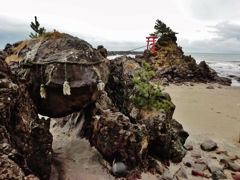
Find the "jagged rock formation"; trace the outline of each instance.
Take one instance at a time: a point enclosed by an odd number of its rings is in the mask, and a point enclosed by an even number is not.
[[[37,113],[37,109],[29,95],[25,84],[18,81],[12,74],[6,62],[0,61],[0,137],[0,179],[39,179],[37,178],[48,180],[51,168],[52,146],[52,136],[49,131],[50,120],[39,119]]]
[[[133,86],[132,77],[135,76],[136,70],[141,69],[138,63],[130,58],[122,57],[110,62],[110,76],[109,81],[106,86],[106,93],[102,93],[101,97],[96,101],[95,106],[91,108],[92,110],[91,122],[88,128],[87,135],[92,145],[96,147],[106,160],[110,162],[116,161],[124,162],[127,166],[129,171],[127,177],[129,178],[137,174],[136,170],[140,171],[148,169],[152,167],[149,163],[149,158],[154,157],[167,164],[169,160],[176,162],[180,162],[184,156],[184,152],[183,145],[188,136],[188,134],[176,120],[172,120],[172,115],[176,106],[173,105],[169,112],[159,111],[148,112],[144,116],[139,108],[138,110],[132,103],[130,98],[133,91]],[[165,93],[162,96],[162,101],[167,100],[171,101],[169,94]]]
[[[51,138],[48,131],[49,121],[37,118],[37,113],[53,117],[61,117],[77,111],[81,111],[81,116],[72,124],[70,116],[69,124],[65,119],[62,125],[73,125],[77,126],[74,130],[75,135],[86,137],[90,142],[102,155],[108,162],[119,161],[124,163],[128,166],[127,179],[138,177],[141,172],[153,168],[158,169],[153,164],[154,159],[161,160],[164,164],[168,165],[169,161],[177,162],[181,161],[185,154],[183,147],[188,134],[178,122],[172,118],[175,106],[171,106],[168,112],[162,110],[144,113],[133,105],[131,100],[131,96],[134,92],[134,86],[132,79],[136,74],[136,70],[144,71],[134,59],[124,57],[105,63],[105,60],[99,52],[93,49],[91,45],[84,41],[66,34],[58,34],[53,36],[49,33],[47,36],[27,41],[20,42],[11,47],[7,47],[8,56],[6,60],[10,65],[12,71],[17,79],[19,79],[23,96],[21,101],[27,103],[22,106],[28,109],[26,117],[24,111],[19,115],[20,119],[27,119],[31,126],[27,130],[32,136],[29,137],[27,146],[31,147],[31,151],[26,152],[31,155],[27,157],[27,164],[31,172],[43,179],[48,177],[49,164],[51,161]],[[164,92],[161,97],[161,101],[171,101],[170,95]],[[103,91],[103,83],[106,83],[106,91]],[[17,141],[18,138],[11,134],[12,138]],[[16,127],[13,123],[9,128]],[[21,129],[24,125],[16,126]],[[17,117],[20,111],[16,111]],[[24,173],[28,173],[22,167]],[[13,108],[10,112],[15,112]],[[38,157],[34,156],[33,151]]]
[[[99,96],[101,91],[98,87],[99,83],[106,83],[108,79],[108,70],[103,57],[98,51],[94,50],[90,44],[85,41],[66,34],[60,34],[56,31],[52,34],[39,38],[20,43],[17,47],[12,50],[13,52],[11,56],[7,57],[6,61],[10,63],[17,59],[22,67],[18,68],[12,63],[11,67],[22,79],[29,83],[30,94],[36,105],[40,114],[52,117],[62,117],[79,110],[95,101]],[[69,90],[64,94],[64,89]]]
[[[102,45],[99,45],[97,48],[97,49],[101,54],[105,59],[108,55],[107,49]]]
[[[141,66],[131,58],[127,57],[122,57],[109,62],[110,75],[108,83],[106,85],[106,93],[104,90],[95,103],[81,110],[80,116],[73,122],[69,116],[59,120],[58,125],[67,129],[67,135],[69,133],[89,139],[90,143],[101,153],[104,158],[111,166],[113,162],[122,162],[127,165],[128,171],[126,175],[127,179],[139,177],[142,171],[146,171],[150,169],[157,169],[158,173],[161,173],[157,166],[156,159],[160,160],[167,165],[169,161],[180,162],[185,154],[185,150],[183,149],[183,145],[188,136],[188,132],[184,131],[182,125],[172,118],[175,106],[173,105],[170,111],[166,113],[163,111],[157,111],[149,112],[145,115],[132,104],[130,97],[134,90],[133,88],[132,77],[135,76],[137,70],[142,70]],[[169,94],[164,93],[161,100],[171,100]],[[76,117],[76,113],[70,116]]]
[[[150,51],[146,50],[142,56],[137,56],[137,61],[145,60],[151,64],[153,70],[157,73],[155,77],[157,81],[161,80],[162,84],[167,85],[168,83],[197,82],[205,83],[216,82],[223,85],[231,85],[231,79],[223,77],[219,77],[216,72],[216,71],[211,68],[207,65],[205,61],[203,61],[197,64],[195,59],[190,56],[185,56],[182,48],[178,46],[176,42],[169,41],[167,45],[161,45],[157,42],[155,45],[156,51],[155,53],[151,53]]]

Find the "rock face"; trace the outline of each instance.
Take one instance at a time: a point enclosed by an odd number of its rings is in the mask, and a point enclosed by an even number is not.
[[[105,63],[104,57],[89,44],[83,40],[64,34],[48,34],[48,36],[32,40],[20,42],[12,47],[7,48],[7,60],[15,77],[19,79],[19,83],[9,85],[10,80],[3,75],[2,88],[8,87],[14,94],[10,97],[3,95],[2,109],[12,107],[2,114],[3,130],[6,134],[3,139],[7,144],[17,150],[13,158],[14,162],[5,161],[19,166],[18,174],[24,177],[33,173],[41,179],[47,179],[49,175],[52,152],[51,146],[52,138],[48,130],[49,126],[49,120],[39,119],[37,113],[56,118],[64,116],[77,111],[81,111],[74,120],[65,120],[60,124],[69,126],[70,131],[74,125],[75,135],[80,135],[88,138],[90,142],[110,164],[114,161],[127,167],[126,179],[134,179],[143,171],[155,169],[161,171],[157,160],[161,160],[164,164],[169,165],[169,161],[180,162],[185,154],[183,145],[189,135],[178,122],[172,118],[175,107],[172,103],[166,113],[164,110],[144,112],[132,103],[131,96],[134,92],[134,85],[131,79],[137,74],[137,70],[143,71],[142,67],[133,59],[124,57]],[[169,93],[162,93],[158,100],[162,102],[171,101]],[[2,67],[8,67],[3,61]],[[3,152],[9,157],[9,151]],[[4,144],[3,150],[9,146]],[[107,84],[104,91],[104,84]]]
[[[89,118],[91,123],[87,126],[86,137],[88,137],[92,145],[96,147],[106,160],[111,164],[114,160],[117,162],[122,162],[127,165],[128,168],[127,179],[131,179],[131,175],[135,174],[134,170],[145,170],[152,167],[149,164],[149,157],[152,156],[162,160],[166,165],[170,159],[174,162],[180,162],[185,154],[183,147],[188,134],[176,120],[172,120],[172,116],[175,106],[167,113],[160,111],[147,112],[147,115],[142,115],[140,110],[134,107],[130,100],[130,96],[133,91],[133,84],[131,80],[136,70],[141,68],[138,63],[137,63],[130,58],[124,57],[110,61],[110,76],[109,81],[106,85],[106,92],[108,93],[103,92],[99,99],[96,101],[95,106],[91,107],[91,115]],[[162,100],[171,100],[169,95],[166,93],[162,96]]]
[[[66,34],[60,34],[56,37],[53,35],[22,42],[14,49],[12,57],[14,54],[20,62],[21,68],[20,70],[16,68],[13,63],[11,66],[22,79],[29,83],[30,94],[38,108],[39,113],[51,117],[62,117],[79,110],[95,101],[99,96],[101,91],[98,87],[99,83],[106,83],[108,79],[108,69],[105,63],[104,57],[98,51],[94,50],[90,44],[85,41]]]
[[[1,98],[0,107],[0,179],[21,179],[30,177],[37,179],[33,174],[37,176],[41,179],[48,179],[51,169],[52,145],[52,136],[49,131],[49,120],[39,119],[37,114],[37,110],[33,102],[26,91],[26,85],[18,81],[12,74],[6,62],[0,60],[0,100]]]
[[[216,71],[212,69],[207,65],[205,61],[203,61],[198,64],[196,63],[195,59],[190,56],[185,56],[183,51],[181,47],[177,46],[177,42],[173,42],[169,41],[168,45],[161,45],[156,42],[155,48],[156,46],[156,52],[152,53],[149,51],[145,51],[143,55],[137,57],[138,61],[144,60],[151,64],[152,68],[156,71],[156,80],[161,80],[162,84],[166,85],[169,83],[195,82],[207,83],[208,82],[216,82],[223,85],[231,85],[231,79],[223,77],[219,77],[216,72]]]

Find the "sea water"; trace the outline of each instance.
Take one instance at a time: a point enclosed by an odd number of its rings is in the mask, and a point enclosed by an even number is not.
[[[198,64],[202,61],[204,61],[213,69],[217,72],[218,76],[223,77],[227,77],[232,79],[232,85],[230,86],[240,86],[240,81],[239,83],[236,79],[236,77],[239,77],[240,79],[240,54],[226,54],[208,53],[185,53],[185,55],[190,55],[195,59]]]
[[[240,81],[239,83],[236,79],[236,77],[239,77],[240,79],[240,54],[225,54],[207,53],[185,53],[185,55],[191,55],[196,61],[198,65],[201,61],[204,61],[213,69],[217,72],[218,76],[223,77],[227,77],[232,79],[232,85],[230,86],[240,86]],[[121,56],[123,55],[114,55],[107,58],[111,60],[114,59],[117,57]],[[136,55],[130,54],[126,56],[136,57],[134,56]]]

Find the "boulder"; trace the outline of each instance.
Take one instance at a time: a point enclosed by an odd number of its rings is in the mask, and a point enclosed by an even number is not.
[[[20,44],[15,49],[15,53],[20,60],[20,67],[17,73],[21,77],[22,81],[28,82],[29,86],[29,92],[37,107],[40,114],[52,117],[60,117],[65,116],[82,108],[87,106],[95,101],[99,96],[108,79],[108,69],[105,63],[105,58],[88,43],[85,41],[75,37],[65,34],[58,34],[58,36],[45,36],[37,39],[33,39],[28,41],[24,41],[25,45]]]
[[[107,58],[108,54],[106,47],[105,49],[103,45],[99,45],[97,48],[97,49],[101,54],[104,58]]]
[[[205,140],[200,146],[202,150],[207,151],[213,151],[217,149],[217,145],[214,141],[210,140]]]

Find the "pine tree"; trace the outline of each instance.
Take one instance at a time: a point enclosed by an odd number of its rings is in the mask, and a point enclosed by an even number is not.
[[[35,18],[35,23],[33,22],[31,22],[30,26],[34,31],[36,33],[30,33],[30,38],[34,38],[39,37],[45,34],[46,30],[44,27],[41,27],[40,29],[40,23],[38,21],[36,15]]]
[[[155,31],[155,32],[149,35],[154,35],[158,37],[159,38],[158,42],[162,45],[167,45],[169,40],[172,40],[175,44],[177,40],[176,34],[179,34],[175,32],[169,27],[167,27],[167,25],[158,19],[157,19],[154,27]]]
[[[159,109],[163,109],[168,112],[168,108],[172,105],[170,101],[164,101],[161,99],[162,95],[162,90],[164,89],[161,89],[160,85],[155,86],[154,84],[150,83],[150,80],[155,76],[154,72],[150,70],[150,65],[144,61],[142,61],[142,66],[144,70],[144,72],[139,72],[141,71],[137,71],[138,77],[134,77],[132,80],[135,85],[136,89],[135,93],[132,97],[133,104],[137,107],[141,109],[145,108],[146,109],[150,111],[154,109],[159,110]]]

